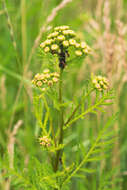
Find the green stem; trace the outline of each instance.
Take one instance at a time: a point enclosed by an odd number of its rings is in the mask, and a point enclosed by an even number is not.
[[[85,99],[88,95],[89,97],[89,94],[95,89],[92,88],[92,90],[91,88],[89,92],[88,90],[88,93],[82,98],[81,102],[77,105],[72,113],[68,119],[64,124],[64,126],[67,126],[68,124],[73,118],[75,114],[78,110],[82,104],[82,103]]]
[[[63,117],[64,113],[64,109],[62,105],[63,102],[62,97],[62,92],[63,80],[62,82],[63,69],[60,69],[60,73],[59,88],[59,102],[60,106],[59,117],[59,123],[60,131],[59,140],[58,144],[62,144],[63,142],[63,129],[64,121]],[[62,150],[58,150],[56,153],[56,157],[54,167],[54,171],[56,172],[58,170],[59,162],[61,151]]]

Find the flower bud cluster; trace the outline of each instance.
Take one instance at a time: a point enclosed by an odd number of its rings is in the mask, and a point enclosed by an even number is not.
[[[45,91],[47,87],[51,87],[52,86],[56,83],[58,82],[59,78],[59,74],[56,72],[51,73],[49,70],[50,69],[46,69],[42,72],[44,73],[39,74],[41,73],[38,73],[35,75],[33,80],[32,83],[38,87],[42,88],[42,91]]]
[[[92,82],[95,88],[100,91],[108,89],[109,85],[109,83],[107,79],[105,78],[107,77],[103,77],[99,75],[100,76],[93,76]]]
[[[49,137],[45,136],[39,138],[40,145],[45,146],[43,147],[47,147],[51,146],[51,139]]]
[[[46,53],[50,53],[60,55],[61,51],[68,52],[68,48],[70,47],[74,47],[76,56],[80,56],[89,54],[91,50],[89,46],[84,42],[78,42],[75,37],[77,36],[73,30],[70,30],[69,26],[58,26],[60,27],[55,27],[53,33],[49,34],[46,40],[40,44],[40,46],[44,51]]]

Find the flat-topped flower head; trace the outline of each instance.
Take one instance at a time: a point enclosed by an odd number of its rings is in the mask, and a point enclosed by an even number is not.
[[[47,88],[52,86],[59,81],[59,73],[55,72],[50,72],[50,70],[48,69],[44,69],[43,73],[37,73],[32,81],[32,82],[35,86],[39,88],[44,92],[45,92]]]
[[[106,77],[104,77],[99,75],[97,76],[92,76],[92,81],[94,88],[95,88],[100,91],[105,90],[109,88],[109,83]]]
[[[73,54],[76,56],[74,57],[85,56],[89,54],[91,49],[89,47],[86,43],[87,42],[82,42],[76,37],[76,33],[67,26],[57,26],[59,27],[55,27],[52,33],[50,33],[45,41],[40,44],[40,46],[44,52],[45,54],[50,53],[53,55],[57,55],[59,59],[59,65],[62,69],[66,66],[67,58]]]

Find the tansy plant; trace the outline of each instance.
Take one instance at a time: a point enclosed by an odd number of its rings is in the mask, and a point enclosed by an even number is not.
[[[69,102],[66,102],[66,98],[64,97],[66,88],[63,83],[66,78],[64,78],[64,71],[66,71],[66,67],[69,63],[68,62],[68,58],[73,54],[75,58],[78,57],[84,57],[90,54],[91,50],[89,46],[85,42],[81,42],[77,37],[75,32],[68,27],[70,26],[61,26],[54,28],[53,32],[48,35],[46,40],[40,44],[41,51],[46,54],[49,54],[58,58],[57,71],[52,70],[45,68],[42,73],[36,74],[32,82],[35,87],[39,90],[34,97],[35,113],[38,123],[41,128],[41,132],[37,140],[41,147],[47,154],[47,158],[45,161],[47,165],[51,166],[50,170],[40,174],[36,173],[36,175],[40,175],[40,180],[37,184],[38,189],[64,189],[62,190],[70,189],[70,180],[77,175],[82,177],[86,175],[86,171],[91,172],[88,166],[88,162],[93,162],[104,158],[101,153],[106,152],[114,140],[112,137],[113,134],[111,130],[111,127],[116,118],[116,115],[113,115],[108,121],[98,132],[97,136],[93,138],[86,150],[83,154],[82,161],[80,158],[79,163],[75,164],[75,160],[70,157],[70,161],[67,163],[68,156],[66,153],[66,149],[69,146],[66,142],[65,135],[69,137],[70,128],[78,126],[78,122],[82,119],[87,119],[86,115],[90,113],[97,114],[98,110],[104,112],[105,106],[112,104],[112,99],[114,98],[112,90],[110,90],[109,83],[106,77],[100,76],[96,76],[92,74],[87,86],[86,88],[85,84],[81,96],[80,101],[74,102],[71,99],[70,101],[73,105],[70,111]],[[53,111],[57,117],[57,122],[54,116]]]

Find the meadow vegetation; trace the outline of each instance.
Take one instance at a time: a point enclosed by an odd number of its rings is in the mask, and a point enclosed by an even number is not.
[[[126,102],[127,94],[127,22],[126,24],[127,16],[126,12],[127,6],[127,0],[121,0],[47,0],[29,1],[23,0],[19,1],[15,0],[1,0],[0,3],[0,190],[68,190],[72,189],[77,190],[127,190],[127,139],[126,131],[127,122],[126,118],[127,112],[127,106]]]

